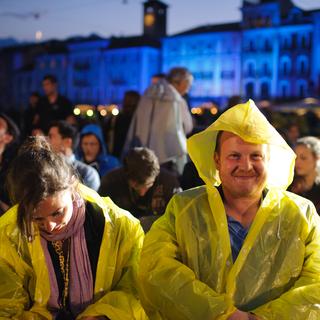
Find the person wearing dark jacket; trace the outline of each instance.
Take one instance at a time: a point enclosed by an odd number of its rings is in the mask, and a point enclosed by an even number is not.
[[[108,173],[102,178],[100,187],[98,193],[103,196],[109,196],[118,206],[131,212],[135,217],[140,218],[144,216],[158,216],[163,214],[169,201],[174,194],[181,191],[179,183],[176,177],[167,170],[160,168],[159,162],[153,151],[147,148],[137,147],[129,151],[124,160],[124,166]]]
[[[45,96],[40,99],[37,107],[37,111],[39,118],[39,125],[42,130],[46,133],[48,132],[49,126],[52,121],[63,120],[67,120],[71,118],[74,118],[72,104],[69,99],[59,94],[58,90],[58,86],[56,77],[52,75],[46,75],[43,79],[42,83]]]
[[[123,100],[122,108],[120,112],[117,116],[112,116],[105,125],[104,130],[108,147],[109,152],[113,155],[119,158],[121,157],[123,148],[133,115],[138,104],[140,98],[140,94],[136,91],[130,90],[131,91],[126,91]]]

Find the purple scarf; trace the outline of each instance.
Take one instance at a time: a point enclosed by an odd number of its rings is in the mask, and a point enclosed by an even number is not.
[[[73,202],[73,213],[71,219],[66,227],[65,231],[56,235],[49,235],[41,233],[41,242],[45,257],[50,281],[51,294],[48,303],[48,310],[56,310],[52,313],[55,314],[59,308],[59,291],[55,273],[50,254],[47,245],[47,241],[56,241],[71,238],[70,255],[70,273],[69,296],[69,303],[72,314],[76,316],[80,313],[91,303],[93,296],[93,281],[91,267],[87,247],[84,228],[85,214],[85,204],[78,194],[76,194],[76,198]]]

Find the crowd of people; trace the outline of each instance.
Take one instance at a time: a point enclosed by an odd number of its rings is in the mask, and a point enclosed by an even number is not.
[[[56,78],[48,74],[43,80],[44,97],[32,92],[24,124],[19,127],[6,113],[0,115],[0,319],[102,319],[148,319],[305,320],[320,319],[320,210],[320,141],[318,136],[301,136],[297,123],[290,123],[286,130],[275,130],[270,116],[258,109],[252,99],[244,103],[240,97],[233,97],[225,111],[218,114],[212,123],[199,130],[189,110],[186,97],[194,78],[187,68],[177,67],[164,74],[156,75],[142,97],[135,91],[126,92],[120,114],[104,122],[77,123],[70,100],[59,94]]]

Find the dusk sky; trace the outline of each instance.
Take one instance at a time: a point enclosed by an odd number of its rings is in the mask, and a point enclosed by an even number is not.
[[[56,0],[52,1],[44,0],[0,0],[0,38],[13,37],[20,41],[34,41],[36,33],[41,40],[56,39],[65,39],[74,35],[87,36],[94,33],[107,38],[112,35],[119,36],[140,35],[142,31],[142,0]],[[243,0],[170,0],[163,1],[169,5],[167,30],[169,35],[194,27],[207,24],[217,24],[221,23],[239,21],[241,17],[240,8]],[[310,10],[320,8],[320,0],[294,0],[295,4],[303,9]]]

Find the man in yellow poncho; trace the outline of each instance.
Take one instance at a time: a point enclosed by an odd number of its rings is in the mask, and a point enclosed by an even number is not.
[[[205,182],[205,186],[188,190],[173,197],[164,215],[153,225],[145,240],[140,263],[140,295],[149,319],[167,319],[212,320],[217,319],[240,320],[247,319],[276,320],[320,320],[320,221],[313,204],[309,201],[285,190],[292,180],[295,155],[283,139],[259,111],[252,100],[228,110],[206,130],[188,139],[188,151],[201,177]]]

